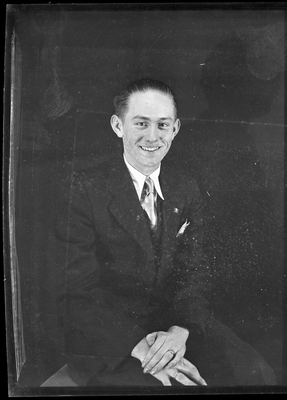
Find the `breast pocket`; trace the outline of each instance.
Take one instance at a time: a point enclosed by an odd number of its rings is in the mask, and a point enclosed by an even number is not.
[[[176,238],[179,238],[183,236],[186,231],[186,230],[190,224],[190,220],[189,222],[187,218],[184,223],[181,226],[178,231],[176,235]]]

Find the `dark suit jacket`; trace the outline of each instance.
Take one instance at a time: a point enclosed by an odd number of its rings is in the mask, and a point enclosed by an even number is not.
[[[95,168],[74,174],[63,191],[62,199],[59,203],[57,231],[60,246],[64,255],[66,271],[65,280],[62,284],[65,334],[65,350],[68,354],[84,356],[105,360],[116,365],[124,358],[129,357],[134,346],[146,335],[154,331],[166,330],[173,325],[185,326],[189,328],[191,337],[204,332],[204,326],[207,315],[205,293],[208,288],[209,269],[202,256],[202,242],[204,222],[202,215],[202,200],[196,183],[190,178],[186,179],[174,168],[170,169],[162,162],[160,182],[165,200],[162,205],[163,227],[161,246],[161,259],[158,266],[155,262],[154,251],[148,225],[139,201],[132,181],[122,157],[115,157],[112,161],[104,162]],[[183,235],[176,237],[178,230],[186,221],[190,222]]]

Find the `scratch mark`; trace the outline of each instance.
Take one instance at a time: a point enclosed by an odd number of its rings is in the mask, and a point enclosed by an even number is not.
[[[101,25],[106,21],[104,20],[100,20],[95,23],[94,23],[87,27],[87,29],[82,32],[81,35],[83,42],[85,39],[85,38],[90,31],[93,30],[98,29],[98,33],[105,31],[102,27]],[[73,33],[71,31],[71,41],[72,41],[76,40],[74,39],[80,36],[79,31],[78,33],[76,29],[75,30]]]
[[[151,45],[145,52],[146,53],[148,53],[155,45],[160,39],[163,35],[169,28],[173,23],[173,21],[171,21],[166,27],[159,35]],[[141,59],[137,65],[137,68],[141,63]]]
[[[171,21],[168,25],[161,33],[156,39],[153,43],[148,50],[148,51],[152,49],[154,46],[159,40],[168,29],[173,23],[173,21]]]
[[[181,120],[187,120],[195,122],[206,122],[225,123],[240,124],[253,125],[270,126],[283,127],[287,127],[287,125],[285,124],[274,123],[262,122],[254,122],[242,121],[238,121],[219,119],[207,119],[189,118],[181,118]]]

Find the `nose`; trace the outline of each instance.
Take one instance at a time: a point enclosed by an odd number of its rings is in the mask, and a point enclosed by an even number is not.
[[[156,142],[159,138],[159,130],[157,126],[152,124],[149,128],[146,136],[146,140],[150,142]]]

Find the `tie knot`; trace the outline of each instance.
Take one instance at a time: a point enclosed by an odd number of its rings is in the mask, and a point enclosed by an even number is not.
[[[155,186],[153,181],[150,177],[146,177],[144,188],[146,195],[147,196],[151,193],[155,194]]]
[[[156,205],[156,200],[157,196],[154,183],[152,179],[150,177],[146,177],[142,193],[141,199],[141,203],[142,207],[146,212],[150,220],[151,225],[152,229],[156,229],[157,220]]]

